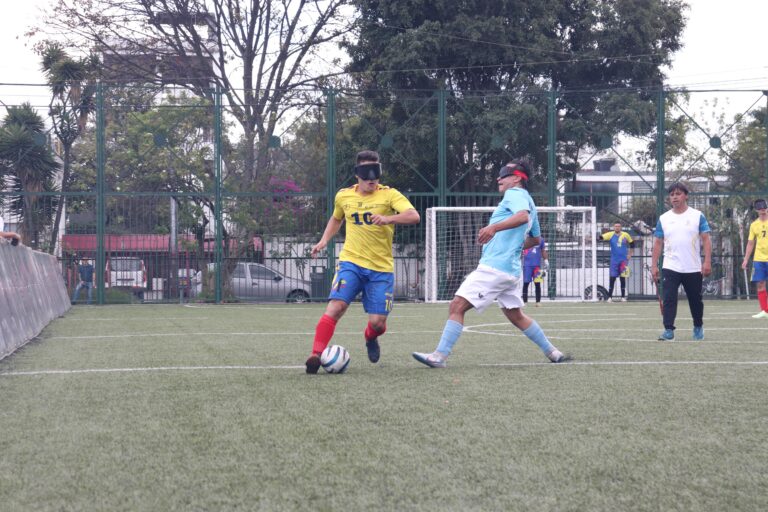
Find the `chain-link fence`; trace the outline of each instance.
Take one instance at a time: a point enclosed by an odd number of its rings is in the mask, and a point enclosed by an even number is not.
[[[527,157],[536,167],[529,186],[539,205],[587,205],[597,207],[599,225],[606,229],[617,221],[638,240],[635,256],[650,264],[651,230],[665,209],[665,186],[682,179],[693,189],[689,204],[704,211],[714,228],[714,272],[704,285],[708,296],[741,297],[754,292],[741,265],[753,199],[768,195],[768,151],[766,97],[762,91],[512,91],[461,95],[445,91],[307,91],[303,104],[284,109],[275,120],[256,123],[253,141],[243,134],[241,114],[226,108],[222,92],[213,90],[202,99],[180,89],[98,84],[93,107],[74,133],[63,131],[62,114],[46,105],[15,105],[7,101],[0,134],[3,186],[0,208],[7,230],[20,231],[26,244],[56,255],[71,293],[81,280],[82,266],[92,265],[95,303],[194,301],[290,301],[325,300],[343,238],[343,229],[334,247],[312,260],[311,247],[319,240],[333,207],[335,191],[356,183],[352,170],[355,154],[363,148],[380,151],[385,174],[381,182],[401,190],[422,214],[431,206],[486,206],[498,203],[495,176],[500,165],[514,158]],[[424,225],[398,227],[395,234],[396,298],[411,300],[423,299]],[[648,296],[648,291],[630,287],[630,294]]]

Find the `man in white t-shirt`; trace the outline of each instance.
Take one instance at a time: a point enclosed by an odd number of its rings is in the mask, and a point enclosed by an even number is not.
[[[656,225],[651,267],[654,281],[659,283],[659,273],[658,262],[663,250],[663,261],[661,274],[663,291],[663,315],[664,331],[659,337],[659,341],[673,341],[678,298],[678,288],[682,284],[686,294],[693,320],[693,340],[704,340],[702,287],[703,277],[711,274],[711,247],[710,228],[706,219],[702,212],[687,205],[689,189],[680,182],[672,184],[667,190],[672,209],[660,216]],[[701,253],[703,247],[704,259],[702,264]]]

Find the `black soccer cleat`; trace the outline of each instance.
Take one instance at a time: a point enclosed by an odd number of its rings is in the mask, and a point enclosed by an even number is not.
[[[306,374],[317,374],[319,369],[321,365],[320,359],[321,358],[317,355],[312,354],[306,361]]]
[[[366,340],[366,345],[368,357],[370,362],[375,363],[379,362],[380,356],[380,347],[377,337],[372,340]]]

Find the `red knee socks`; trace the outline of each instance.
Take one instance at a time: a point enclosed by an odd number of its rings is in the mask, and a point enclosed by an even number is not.
[[[386,326],[383,327],[381,331],[376,331],[372,326],[369,321],[365,330],[364,335],[366,340],[371,340],[376,338],[382,335],[386,332]]]
[[[337,321],[325,314],[324,314],[317,323],[315,333],[312,351],[313,354],[318,355],[327,347],[334,333]]]
[[[760,306],[762,311],[768,312],[768,290],[761,290],[763,291],[758,291],[758,298]]]

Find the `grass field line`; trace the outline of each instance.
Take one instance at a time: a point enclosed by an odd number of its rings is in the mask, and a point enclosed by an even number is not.
[[[66,340],[113,339],[121,338],[164,337],[213,336],[314,336],[314,331],[293,332],[281,331],[255,331],[253,332],[188,332],[154,333],[110,334],[98,335],[54,336],[41,338],[47,341]],[[497,326],[512,326],[505,322],[501,323],[478,324],[464,327],[464,333],[483,334],[498,336],[520,335],[517,331],[488,331],[477,328]],[[721,331],[768,331],[768,326],[763,327],[729,327],[725,328],[705,327],[706,332]],[[441,334],[443,330],[413,330],[403,331],[391,330],[387,333],[391,335],[410,334]],[[611,332],[616,330],[609,328],[581,329],[575,328],[566,328],[570,332]],[[360,331],[337,331],[335,335],[352,336],[359,335]],[[633,329],[638,332],[658,332],[660,328]],[[676,329],[680,331],[689,331],[692,329]],[[556,331],[560,329],[553,328],[547,330]],[[553,321],[546,324],[561,322]]]
[[[0,372],[0,377],[8,377],[56,375],[100,374],[119,373],[138,373],[184,371],[219,371],[242,370],[303,370],[305,365],[225,365],[223,366],[173,366],[151,367],[121,368],[92,368],[68,370],[39,370]],[[768,361],[730,361],[721,360],[717,361],[572,361],[567,363],[555,365],[550,362],[512,363],[478,363],[478,367],[546,367],[559,368],[571,366],[650,366],[657,365],[661,366],[694,365],[729,365],[762,366],[768,365]],[[413,367],[421,370],[421,367]]]
[[[757,366],[763,366],[768,365],[768,361],[571,361],[566,363],[554,364],[550,362],[530,363],[482,363],[478,366],[485,367],[524,367],[537,366],[558,367],[558,368],[570,366],[647,366],[658,365],[662,366],[693,365],[734,365]]]
[[[466,332],[473,332],[487,334],[498,334],[498,331],[477,331],[476,328],[486,327],[503,326],[510,327],[513,325],[509,322],[499,322],[497,323],[492,323],[469,325],[465,325],[463,331]],[[762,331],[768,331],[768,322],[765,325],[752,327],[707,327],[705,323],[705,332],[716,331],[749,331],[753,330]],[[599,332],[604,331],[611,332],[615,332],[617,328],[591,328],[587,329],[575,328],[568,328],[569,331],[578,331]],[[647,331],[663,329],[660,325],[659,327],[634,329],[636,331]],[[676,330],[690,331],[693,329],[685,328],[676,328]],[[547,325],[553,323],[566,323],[557,321],[547,321]],[[592,319],[591,322],[601,322],[601,319]],[[575,322],[573,319],[567,322]],[[556,331],[556,328],[551,329]]]
[[[315,331],[299,332],[283,332],[185,332],[163,333],[144,333],[100,335],[72,336],[55,336],[40,338],[46,341],[63,340],[111,339],[116,338],[157,337],[176,337],[199,336],[276,336],[291,335],[314,336]],[[387,334],[441,334],[443,330],[412,330],[410,331],[387,331]],[[362,331],[336,331],[335,336],[341,335],[360,336]]]
[[[142,322],[149,320],[172,321],[209,320],[209,317],[146,317],[146,316],[141,319]],[[72,320],[77,322],[90,321],[118,321],[125,322],[125,318],[111,318],[89,317],[84,317],[79,316],[75,317],[64,318],[61,320]]]
[[[229,365],[225,366],[180,366],[125,368],[77,369],[79,370],[45,370],[0,372],[0,377],[9,376],[61,375],[78,374],[109,373],[157,372],[166,371],[189,371],[212,370],[278,370],[289,369],[291,370],[304,369],[305,365],[263,365],[259,366],[249,365]]]
[[[548,336],[549,339],[554,341],[577,342],[583,342],[587,343],[596,342],[607,342],[611,343],[616,342],[646,343],[661,344],[673,344],[724,345],[767,345],[768,341],[746,341],[738,340],[712,339],[708,337],[703,340],[686,340],[676,339],[673,341],[659,341],[655,335],[647,338],[586,338],[553,336]]]

